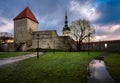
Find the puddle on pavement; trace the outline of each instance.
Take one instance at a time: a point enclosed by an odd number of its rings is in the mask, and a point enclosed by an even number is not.
[[[103,60],[97,60],[96,59],[92,60],[89,64],[88,69],[88,83],[115,83],[115,82],[111,77],[107,70],[106,71],[106,67],[105,64]]]

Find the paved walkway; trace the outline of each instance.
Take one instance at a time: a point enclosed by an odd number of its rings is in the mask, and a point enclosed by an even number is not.
[[[106,68],[105,64],[103,60],[99,60],[95,59],[91,61],[89,65],[88,72],[88,83],[115,83],[115,82],[111,77]]]
[[[0,67],[2,65],[9,64],[23,60],[28,58],[37,56],[37,54],[35,53],[31,53],[33,54],[28,54],[20,56],[7,58],[1,59],[0,60]],[[38,53],[41,54],[43,53]]]

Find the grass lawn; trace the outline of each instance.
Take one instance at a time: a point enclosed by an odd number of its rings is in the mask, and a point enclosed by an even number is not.
[[[5,58],[12,57],[19,56],[31,53],[29,52],[0,52],[0,58]]]
[[[34,83],[87,83],[86,75],[87,73],[87,66],[90,61],[95,57],[103,53],[97,52],[91,52],[89,56],[87,52],[58,52],[52,53],[54,52],[48,52],[48,53],[41,55],[39,59],[36,59],[36,57],[30,58],[23,61],[18,62],[13,64],[5,65],[0,67],[0,83]]]
[[[109,56],[105,58],[105,62],[107,66],[108,70],[110,73],[112,77],[116,82],[116,83],[120,83],[120,53],[111,53],[110,56]]]

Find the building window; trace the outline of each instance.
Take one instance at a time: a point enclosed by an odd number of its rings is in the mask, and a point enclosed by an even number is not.
[[[107,48],[107,43],[106,44],[105,42],[104,47]]]

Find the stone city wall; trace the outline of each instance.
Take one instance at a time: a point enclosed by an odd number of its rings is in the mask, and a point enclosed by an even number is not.
[[[120,40],[115,40],[113,41],[105,41],[95,42],[87,43],[83,43],[81,47],[81,50],[88,50],[88,49],[92,51],[119,51],[120,53]]]
[[[14,43],[7,43],[9,44],[5,43],[7,44],[0,44],[0,52],[4,52],[15,51],[14,47]]]
[[[57,32],[55,31],[57,30],[48,30],[46,31],[40,31],[34,32],[34,36],[33,39],[34,37],[33,41],[31,49],[32,48],[37,48],[37,42],[39,38],[39,46],[39,47],[45,49],[55,49],[64,50],[68,50],[73,47],[74,43],[73,45],[74,41],[70,41],[73,40],[69,38],[71,37],[62,36],[58,36]],[[72,46],[69,45],[72,43]],[[38,36],[39,33],[39,37]],[[75,49],[75,46],[74,47]]]

